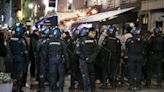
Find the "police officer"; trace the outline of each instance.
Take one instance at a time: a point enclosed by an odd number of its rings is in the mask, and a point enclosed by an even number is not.
[[[50,33],[50,38],[47,43],[47,47],[48,63],[48,71],[49,87],[49,91],[52,92],[57,92],[58,89],[58,92],[63,92],[64,82],[64,80],[65,66],[64,66],[66,61],[68,61],[68,54],[66,52],[66,47],[65,42],[64,42],[60,39],[61,35],[61,32],[59,28],[53,28]]]
[[[132,32],[133,37],[128,38],[126,42],[125,43],[126,47],[127,63],[129,75],[128,79],[129,85],[129,90],[134,90],[141,89],[141,77],[142,67],[144,63],[144,57],[143,59],[144,49],[145,49],[144,46],[144,42],[142,38],[141,37],[141,31],[138,26],[136,26],[132,29],[131,33]]]
[[[103,80],[102,84],[103,83],[100,87],[102,89],[108,88],[108,79],[110,83],[111,81],[112,87],[113,87],[117,86],[115,84],[117,72],[119,67],[118,68],[119,62],[119,61],[121,53],[121,44],[119,39],[115,37],[116,28],[112,25],[111,24],[107,30],[107,35],[109,36],[106,36],[102,44],[101,48],[103,51],[103,68],[102,66],[103,70]]]
[[[14,33],[13,35],[9,40],[9,44],[8,42],[11,57],[13,61],[12,68],[13,66],[13,73],[16,80],[16,92],[24,92],[22,91],[22,87],[23,75],[24,69],[26,69],[26,66],[28,62],[25,61],[27,61],[28,53],[28,47],[27,42],[23,36],[24,32],[25,32],[25,28],[21,25],[20,24],[16,26],[13,31],[14,31],[15,35]]]
[[[147,72],[148,74],[146,80],[146,87],[148,87],[148,89],[151,85],[151,79],[153,75],[153,71],[154,69],[157,76],[157,87],[160,88],[162,87],[161,82],[162,78],[161,80],[162,76],[162,57],[164,50],[164,37],[163,37],[161,28],[158,26],[156,26],[153,30],[154,34],[150,39],[148,44],[149,58],[147,64]]]
[[[47,72],[46,73],[48,62],[47,63],[48,58],[47,60],[46,47],[46,42],[48,41],[49,37],[49,35],[50,29],[46,28],[47,29],[42,30],[41,36],[42,35],[41,39],[39,39],[37,46],[37,52],[39,64],[38,67],[39,65],[39,88],[38,92],[44,92],[45,89],[44,84],[46,80],[46,76]]]
[[[72,41],[71,39],[70,43],[66,43],[68,44],[67,48],[69,48],[67,50],[70,56],[69,55],[70,59],[70,69],[71,75],[71,79],[70,83],[71,81],[69,89],[72,90],[79,88],[82,88],[82,81],[81,74],[79,66],[79,56],[77,54],[75,48],[76,50],[76,44],[79,44],[79,37],[80,39],[79,30],[77,29],[75,29],[72,34]]]
[[[30,72],[32,81],[35,81],[35,77],[38,82],[38,68],[37,64],[38,66],[37,53],[36,55],[37,51],[37,47],[38,41],[40,38],[39,29],[35,28],[37,29],[33,30],[33,32],[30,36],[30,53],[29,51],[30,55],[30,59],[31,61]],[[30,86],[33,86],[33,82],[32,85]]]
[[[94,63],[96,56],[98,52],[98,48],[97,41],[95,39],[96,35],[96,31],[92,30],[89,30],[85,27],[80,30],[80,34],[81,38],[79,44],[76,45],[77,49],[77,53],[79,56],[80,69],[81,71],[83,82],[83,92],[95,92],[95,78]]]

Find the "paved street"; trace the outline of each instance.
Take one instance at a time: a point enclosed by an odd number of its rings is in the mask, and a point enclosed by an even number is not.
[[[98,88],[100,85],[98,83],[97,86],[96,92],[129,92],[127,89],[127,85],[122,86],[124,87],[119,87],[115,89],[110,89],[102,90]],[[164,87],[161,89],[156,89],[154,85],[156,83],[154,82],[152,87],[149,89],[143,88],[143,89],[139,91],[135,91],[138,92],[164,92]],[[68,90],[69,87],[70,77],[69,75],[68,77],[66,77],[65,81],[65,85],[64,92],[82,92],[82,90],[78,90],[74,91]],[[26,92],[37,92],[37,87],[34,89],[30,89],[30,87],[25,87],[22,89]],[[48,92],[48,87],[46,87],[46,92]],[[28,79],[28,84],[30,84],[29,77]]]

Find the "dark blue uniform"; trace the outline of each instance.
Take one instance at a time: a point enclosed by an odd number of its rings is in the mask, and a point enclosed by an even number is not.
[[[96,40],[93,38],[85,37],[87,38],[81,38],[79,42],[76,47],[77,47],[77,52],[79,56],[80,68],[82,76],[83,82],[83,84],[84,92],[89,92],[90,89],[92,91],[90,92],[94,92],[95,86],[95,78],[94,63],[95,59],[98,52],[98,49]]]
[[[24,37],[22,36],[12,36],[9,41],[9,46],[10,54],[12,58],[13,62],[13,67],[12,65],[13,69],[13,77],[17,80],[16,84],[17,88],[16,86],[16,92],[21,92],[21,89],[23,85],[22,86],[23,76],[23,72],[25,71],[27,63],[28,63],[26,59],[27,59],[28,51],[27,43]]]
[[[39,66],[38,64],[39,68],[39,92],[44,92],[45,88],[44,89],[44,84],[46,80],[47,68],[48,64],[47,59],[48,61],[46,51],[46,43],[48,39],[47,37],[45,37],[41,38],[38,42],[37,49],[38,60]]]
[[[141,37],[134,36],[130,38],[126,41],[125,45],[126,45],[127,54],[128,60],[127,58],[127,63],[129,75],[128,82],[129,80],[129,89],[131,90],[135,90],[136,88],[140,88],[141,84],[141,73],[142,67],[144,63],[144,59],[143,56],[145,48],[144,47],[144,42],[142,38],[141,40]]]
[[[50,92],[57,92],[57,88],[59,89],[59,92],[63,92],[64,82],[65,65],[66,60],[68,60],[68,56],[66,52],[66,45],[62,40],[54,38],[50,38],[48,42],[47,43],[47,47],[48,63],[48,74],[49,84]],[[57,82],[59,84],[57,87]]]

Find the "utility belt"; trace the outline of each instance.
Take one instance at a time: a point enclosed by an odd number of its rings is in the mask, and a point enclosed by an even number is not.
[[[60,62],[64,63],[65,62],[65,58],[63,54],[56,54],[58,55],[49,56],[51,57],[55,57],[56,59],[56,61],[54,61],[59,63]]]
[[[16,53],[12,53],[12,56],[18,55],[16,56],[21,55],[23,56],[24,54],[24,52],[14,52]]]

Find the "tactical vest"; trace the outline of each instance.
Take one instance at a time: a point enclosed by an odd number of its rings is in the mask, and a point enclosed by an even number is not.
[[[55,57],[58,58],[62,58],[63,52],[63,47],[61,41],[53,39],[50,39],[49,43],[48,44],[48,52],[49,58]]]
[[[154,52],[160,53],[163,49],[163,46],[164,42],[163,44],[164,40],[162,36],[158,36],[153,38],[152,37],[152,42],[150,43],[151,49],[150,50]]]
[[[108,37],[104,40],[103,45],[106,49],[108,49],[111,53],[115,54],[113,53],[117,53],[118,49],[118,46],[120,46],[120,40],[114,37]]]
[[[12,55],[23,55],[25,50],[25,45],[26,47],[25,42],[26,41],[22,38],[15,37],[11,37],[9,41],[9,45],[10,51]]]
[[[90,55],[94,52],[95,44],[96,46],[96,41],[93,39],[83,39],[81,44],[82,46],[82,50],[81,48],[82,53],[85,53],[85,55]]]
[[[143,39],[137,38],[131,38],[127,40],[128,42],[127,47],[129,56],[130,54],[133,55],[138,55],[143,54],[144,50],[144,44],[142,40]]]

